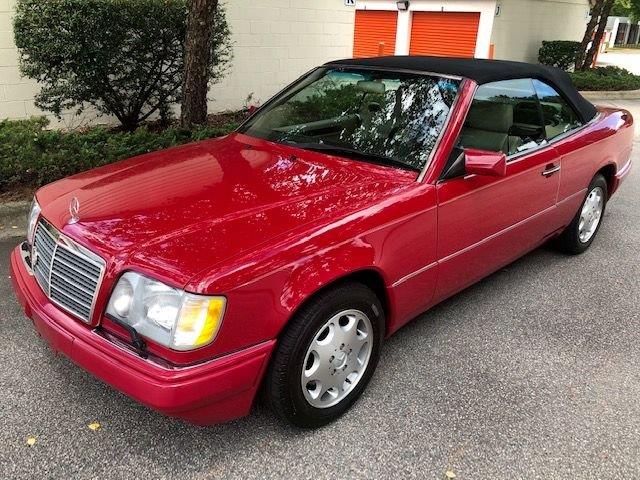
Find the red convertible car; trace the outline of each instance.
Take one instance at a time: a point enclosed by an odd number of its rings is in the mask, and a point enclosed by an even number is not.
[[[627,111],[594,107],[576,92],[566,74],[552,68],[512,62],[414,57],[387,57],[331,62],[309,72],[268,101],[231,135],[141,156],[92,170],[48,185],[37,192],[29,220],[28,240],[12,252],[11,264],[15,293],[38,332],[56,349],[105,382],[156,410],[200,424],[211,424],[247,415],[259,390],[279,416],[301,427],[317,427],[344,413],[362,393],[375,370],[383,340],[423,311],[550,240],[570,255],[586,251],[597,234],[607,202],[631,168],[632,118]]]

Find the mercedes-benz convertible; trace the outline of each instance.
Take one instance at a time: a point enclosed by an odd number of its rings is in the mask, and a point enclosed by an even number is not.
[[[37,190],[30,215],[27,240],[11,254],[11,267],[15,293],[38,333],[56,349],[106,383],[158,411],[199,424],[211,424],[247,415],[259,391],[278,416],[301,427],[319,427],[341,416],[362,393],[374,373],[384,340],[425,310],[548,241],[567,254],[583,253],[596,239],[607,202],[631,170],[632,118],[627,111],[593,106],[574,89],[567,74],[552,68],[513,62],[400,56],[330,62],[309,72],[260,107],[231,135],[135,157],[61,180]]]

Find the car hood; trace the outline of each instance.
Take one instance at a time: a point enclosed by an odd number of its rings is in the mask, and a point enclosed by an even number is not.
[[[149,271],[177,286],[183,286],[197,273],[240,254],[268,247],[269,242],[280,241],[287,236],[338,221],[350,212],[369,206],[412,184],[416,177],[415,173],[302,150],[238,134],[144,155],[86,172],[54,183],[40,190],[37,195],[45,218],[61,231],[107,260],[108,268],[116,271],[136,267]],[[69,207],[74,196],[79,202],[79,222],[70,224]]]

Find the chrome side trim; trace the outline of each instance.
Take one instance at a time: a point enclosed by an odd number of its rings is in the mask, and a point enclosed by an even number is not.
[[[558,208],[554,205],[509,226],[475,243],[463,248],[444,257],[402,277],[391,285],[392,289],[397,286],[419,274],[450,260],[460,255],[470,251],[477,247],[514,229],[540,216],[550,212],[556,208]],[[570,198],[577,194],[573,194]]]
[[[418,275],[429,270],[430,269],[438,265],[438,262],[436,261],[421,268],[402,277],[391,285],[392,289],[393,288]]]
[[[474,249],[512,230],[521,226],[538,217],[548,213],[557,208],[555,204],[518,222],[507,227],[484,238],[477,242],[450,254],[440,259],[438,263],[444,263],[458,256]]]

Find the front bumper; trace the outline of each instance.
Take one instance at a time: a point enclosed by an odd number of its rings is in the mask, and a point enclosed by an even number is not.
[[[193,423],[205,425],[231,420],[248,414],[276,340],[272,340],[204,363],[186,367],[166,367],[142,358],[108,340],[103,336],[71,317],[51,303],[44,294],[27,268],[18,247],[11,253],[11,277],[15,293],[27,316],[32,320],[37,331],[55,349],[98,378],[138,401],[167,415],[178,417]]]

